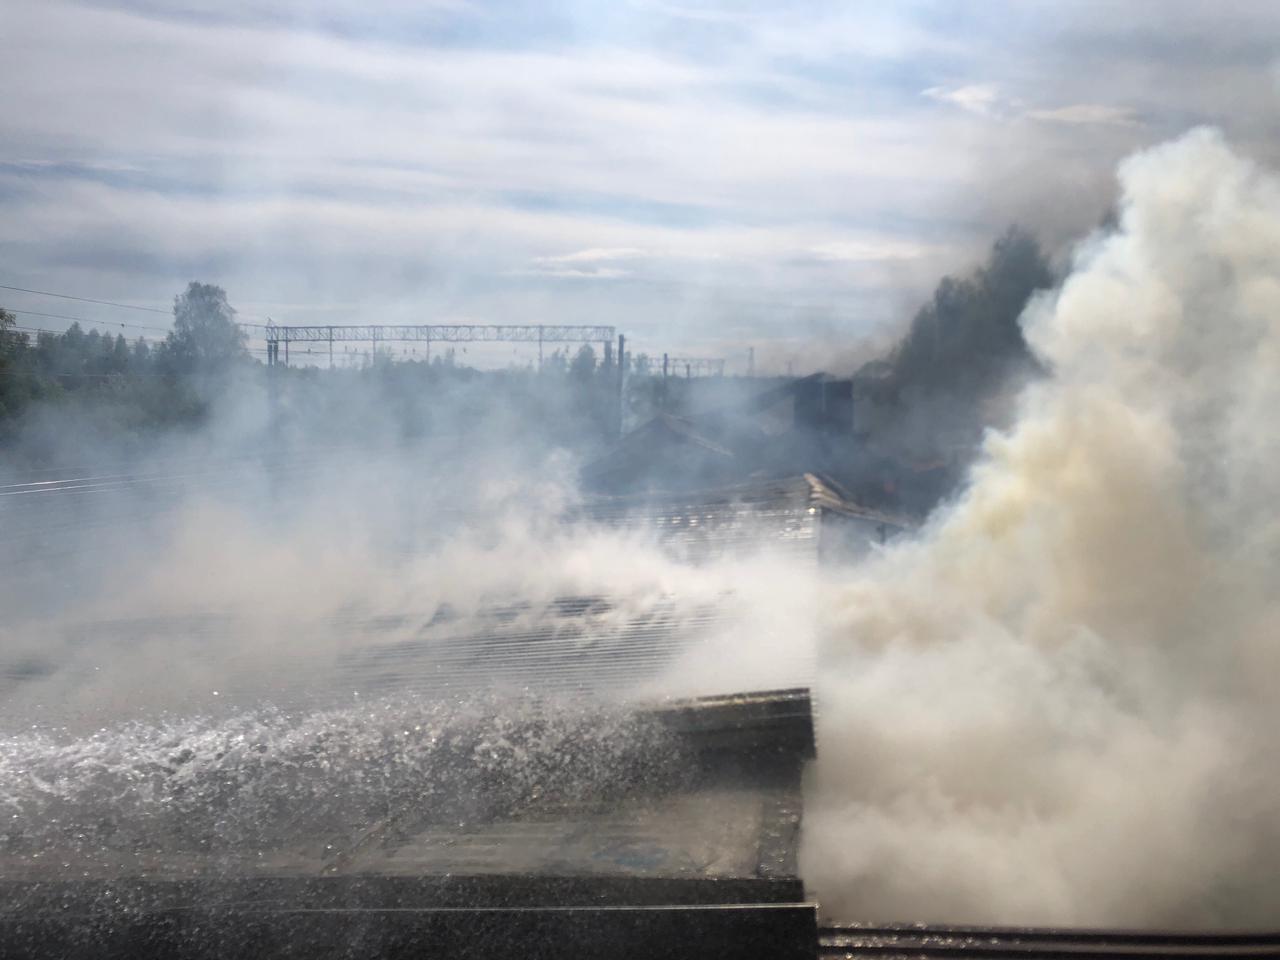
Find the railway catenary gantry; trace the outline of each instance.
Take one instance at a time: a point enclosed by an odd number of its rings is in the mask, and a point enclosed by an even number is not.
[[[486,342],[518,342],[539,344],[539,360],[544,343],[599,343],[607,349],[615,338],[615,328],[607,325],[496,324],[342,325],[280,325],[272,323],[267,325],[265,333],[269,366],[280,362],[279,344],[285,344],[284,363],[288,363],[288,344],[293,343],[328,343],[332,357],[332,345],[336,343],[367,342],[376,345],[382,342],[403,342],[426,343],[428,359],[431,343]]]
[[[663,354],[663,375],[691,377],[698,376],[723,376],[726,363],[725,358],[706,358],[676,357]]]

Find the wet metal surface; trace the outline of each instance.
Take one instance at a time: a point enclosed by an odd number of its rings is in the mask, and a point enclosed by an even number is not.
[[[1113,958],[1117,960],[1144,957],[1239,958],[1280,958],[1280,932],[1233,932],[1210,933],[1167,931],[1115,931],[1080,929],[998,928],[928,925],[890,925],[846,924],[819,929],[819,956],[826,959],[867,957],[900,958],[944,958],[948,957],[999,958],[1006,960],[1073,960],[1077,958]]]

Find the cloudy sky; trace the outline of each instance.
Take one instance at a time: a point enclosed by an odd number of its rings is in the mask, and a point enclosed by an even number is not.
[[[676,0],[472,3],[467,0],[98,0],[6,0],[0,32],[0,284],[164,307],[189,279],[220,283],[246,318],[284,322],[612,322],[644,350],[738,357],[752,343],[764,363],[840,350],[903,321],[943,272],[969,267],[1007,224],[1018,220],[1059,249],[1104,216],[1115,162],[1128,151],[1202,123],[1219,124],[1238,145],[1269,163],[1280,140],[1280,2],[1066,2],[1011,0],[857,3],[687,3]],[[166,318],[0,290],[0,305],[25,310],[24,325],[66,326],[37,312],[164,326]]]

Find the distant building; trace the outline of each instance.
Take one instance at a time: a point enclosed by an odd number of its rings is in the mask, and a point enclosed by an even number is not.
[[[905,520],[852,503],[832,482],[811,473],[773,480],[760,480],[708,489],[594,498],[580,509],[584,518],[613,528],[649,534],[678,559],[697,563],[758,550],[783,551],[797,559],[822,563],[855,560],[910,528]]]

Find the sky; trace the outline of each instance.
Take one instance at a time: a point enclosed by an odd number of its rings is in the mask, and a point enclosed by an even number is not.
[[[617,326],[640,352],[729,357],[732,369],[754,345],[758,367],[841,365],[900,329],[943,274],[970,269],[1010,223],[1025,225],[1058,255],[1102,221],[1111,203],[1115,162],[1129,152],[1201,124],[1218,125],[1243,152],[1270,163],[1280,141],[1280,3],[901,0],[892,3],[472,2],[465,0],[92,0],[6,0],[0,38],[0,284],[165,308],[189,280],[221,284],[246,321],[288,323],[603,323]],[[67,322],[37,312],[139,324],[125,335],[161,336],[166,317],[0,290],[0,305],[20,311],[23,325],[63,328]]]

